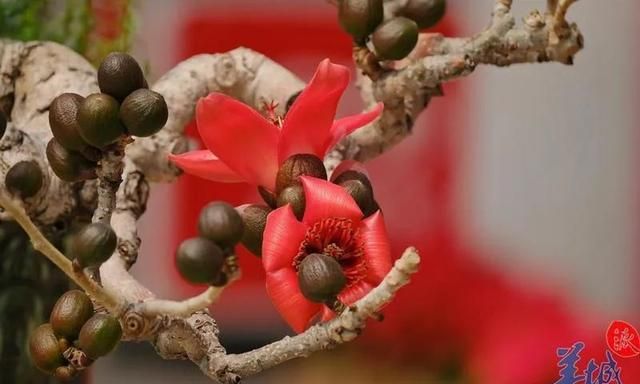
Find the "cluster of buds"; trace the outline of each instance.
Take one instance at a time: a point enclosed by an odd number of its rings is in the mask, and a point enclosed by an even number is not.
[[[398,15],[383,22],[384,17],[383,0],[339,0],[338,18],[343,29],[352,36],[356,45],[365,48],[368,42],[371,42],[378,60],[400,60],[404,58],[413,50],[417,43],[419,30],[433,26],[443,17],[446,9],[446,0],[410,0],[399,10]]]
[[[108,150],[130,136],[149,136],[159,131],[168,120],[168,108],[163,96],[149,89],[139,64],[128,54],[115,52],[108,55],[101,64],[98,70],[98,84],[101,91],[84,97],[73,93],[64,93],[54,99],[49,109],[49,121],[53,136],[47,147],[46,153],[50,165],[56,175],[64,181],[73,182],[97,177],[95,170],[103,151]]]
[[[101,313],[94,313],[94,308],[91,300],[83,291],[73,290],[65,293],[57,301],[50,315],[49,322],[41,325],[32,332],[29,339],[29,348],[31,359],[36,367],[62,381],[69,381],[81,371],[87,368],[97,359],[111,352],[118,344],[122,336],[122,329],[118,320],[110,315]]]
[[[234,252],[234,247],[243,237],[245,230],[245,224],[242,218],[235,208],[224,202],[213,202],[202,208],[198,222],[198,228],[199,236],[183,241],[178,248],[176,254],[176,263],[179,271],[184,278],[194,284],[208,284],[212,286],[224,286],[237,267]]]

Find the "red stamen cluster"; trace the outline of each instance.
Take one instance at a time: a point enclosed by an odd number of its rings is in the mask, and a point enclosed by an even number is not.
[[[347,288],[366,276],[366,265],[363,255],[364,251],[362,242],[358,230],[350,219],[340,218],[327,218],[316,223],[307,230],[304,240],[301,242],[298,253],[293,260],[293,267],[297,270],[300,263],[307,255],[314,253],[321,253],[335,258],[340,264],[347,279]]]

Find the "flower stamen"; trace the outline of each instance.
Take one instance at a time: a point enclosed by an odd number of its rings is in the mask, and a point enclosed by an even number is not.
[[[339,262],[347,279],[347,288],[363,279],[366,275],[366,264],[363,257],[364,251],[362,240],[359,231],[352,220],[343,218],[329,218],[317,222],[307,230],[304,240],[301,242],[298,253],[293,260],[293,267],[298,270],[300,262],[308,255],[314,253],[321,253],[334,258]]]

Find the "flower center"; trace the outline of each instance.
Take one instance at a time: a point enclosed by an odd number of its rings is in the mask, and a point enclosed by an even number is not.
[[[347,279],[347,288],[360,280],[366,275],[366,264],[363,256],[364,252],[361,237],[358,230],[350,219],[340,218],[329,218],[317,222],[307,230],[304,240],[301,243],[298,252],[293,261],[293,266],[297,272],[300,262],[308,255],[314,253],[321,253],[334,258],[339,262]]]

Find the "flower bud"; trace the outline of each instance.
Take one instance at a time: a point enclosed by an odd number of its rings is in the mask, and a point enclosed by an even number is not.
[[[85,98],[75,93],[63,93],[54,99],[50,106],[49,113],[49,123],[53,135],[59,143],[69,150],[81,151],[88,145],[81,136],[78,120],[78,112],[80,105]]]
[[[371,189],[367,187],[367,185],[360,180],[354,179],[342,181],[339,185],[343,187],[352,197],[363,213],[370,212],[373,208],[375,204],[373,193]]]
[[[8,191],[13,195],[23,198],[28,198],[37,194],[42,187],[43,181],[43,174],[38,164],[32,160],[22,161],[15,164],[10,168],[5,177],[5,185]]]
[[[277,199],[274,193],[265,188],[261,186],[258,186],[258,192],[260,196],[261,196],[263,200],[269,207],[273,209],[277,207]]]
[[[372,36],[372,42],[375,48],[376,54],[381,60],[400,60],[406,57],[414,48],[418,39],[418,26],[413,20],[403,17],[396,17],[389,20],[376,29]]]
[[[71,244],[71,254],[81,267],[96,267],[107,261],[114,252],[117,246],[117,237],[114,231],[109,225],[101,223],[91,223],[80,230],[74,237]]]
[[[308,299],[315,302],[329,302],[334,301],[337,295],[344,289],[347,281],[341,266],[335,258],[322,254],[315,253],[307,255],[301,262],[298,269],[298,280],[301,292]]]
[[[300,185],[293,185],[282,190],[278,196],[277,201],[277,206],[280,207],[285,205],[290,204],[294,214],[298,220],[302,220],[304,215],[305,205],[305,197],[303,187]]]
[[[332,182],[339,185],[343,183],[344,181],[349,180],[358,180],[365,184],[367,188],[373,192],[373,187],[368,177],[365,173],[356,170],[350,169],[336,175],[332,175]]]
[[[69,340],[75,340],[85,322],[92,317],[94,310],[93,304],[88,296],[83,291],[77,290],[72,290],[63,294],[56,302],[50,315],[50,323],[55,334],[60,338],[66,338]]]
[[[68,382],[72,380],[76,375],[77,374],[77,370],[71,366],[61,366],[56,369],[54,373],[54,377],[58,380],[64,382]]]
[[[68,182],[73,182],[96,178],[96,164],[91,162],[77,152],[70,151],[63,146],[53,137],[49,142],[46,149],[46,155],[50,166],[54,173],[61,179]]]
[[[45,372],[50,373],[54,371],[58,367],[62,366],[64,362],[64,358],[58,344],[58,340],[54,334],[51,325],[47,323],[41,325],[34,330],[29,337],[29,350],[32,361],[37,368]]]
[[[266,224],[267,217],[271,210],[269,207],[262,205],[249,205],[240,210],[240,214],[243,220],[245,227],[244,233],[241,242],[250,252],[259,257],[261,256],[262,252],[263,235]]]
[[[215,281],[221,273],[224,262],[224,254],[217,244],[210,240],[202,237],[197,237],[183,241],[178,248],[176,255],[176,262],[178,270],[185,279],[194,284],[208,284]]]
[[[0,109],[0,138],[1,140],[5,132],[7,124],[7,120],[2,111]]]
[[[211,202],[201,210],[198,223],[198,228],[200,235],[214,242],[223,248],[229,248],[234,246],[241,240],[244,230],[244,224],[241,217],[234,207],[224,202]]]
[[[124,100],[130,93],[140,88],[145,88],[146,82],[142,70],[136,60],[128,54],[120,52],[112,52],[103,60],[99,67],[97,76],[99,85],[101,92],[108,94],[120,101]]]
[[[383,0],[340,0],[338,8],[338,16],[341,27],[354,38],[358,44],[363,44],[365,40],[383,20]]]
[[[97,93],[88,96],[80,105],[78,113],[78,118],[80,134],[85,141],[91,145],[98,148],[103,148],[117,141],[119,137],[126,133],[124,127],[119,119],[119,105],[117,100],[107,94]]]
[[[125,98],[120,108],[120,119],[124,124],[129,134],[141,137],[151,136],[160,130],[166,124],[168,117],[168,108],[164,98],[161,94],[147,89],[142,88],[135,91]]]
[[[432,27],[442,19],[446,10],[446,0],[409,0],[401,11],[401,15],[406,17],[415,21],[420,29]]]
[[[79,334],[78,342],[78,346],[90,359],[94,360],[107,354],[113,350],[119,342],[122,336],[122,329],[119,321],[112,316],[104,314],[95,314],[84,324]]]
[[[297,154],[291,156],[283,162],[278,171],[276,177],[276,195],[285,188],[294,185],[301,185],[299,178],[301,176],[309,176],[319,178],[326,180],[327,176],[326,170],[321,159],[311,154]]]

